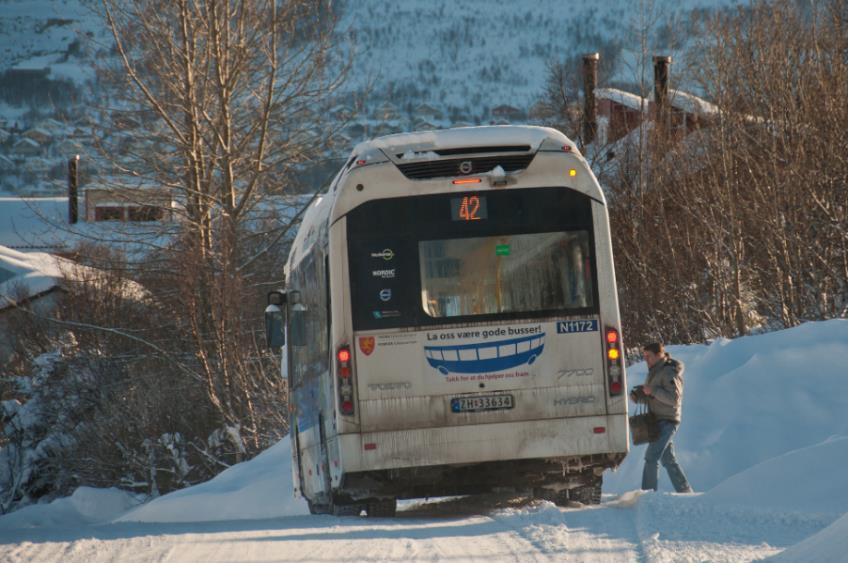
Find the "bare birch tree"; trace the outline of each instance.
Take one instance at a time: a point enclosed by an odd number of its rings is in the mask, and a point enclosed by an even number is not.
[[[107,85],[110,105],[99,138],[112,174],[105,179],[119,186],[165,188],[175,195],[177,220],[164,226],[171,232],[153,241],[140,275],[172,315],[177,342],[170,342],[172,352],[192,357],[190,378],[198,379],[210,407],[233,440],[236,456],[255,453],[285,429],[285,391],[274,361],[257,346],[263,291],[282,282],[282,240],[295,218],[290,199],[268,199],[269,194],[290,195],[300,167],[319,157],[331,130],[321,117],[330,97],[345,75],[345,65],[332,58],[334,18],[330,2],[298,0],[101,0],[98,7],[112,35],[116,64],[101,69],[102,84]]]

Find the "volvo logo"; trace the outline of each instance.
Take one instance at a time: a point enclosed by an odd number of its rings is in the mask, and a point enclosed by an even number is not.
[[[473,165],[472,161],[465,160],[467,161],[462,161],[459,165],[459,172],[462,174],[470,174],[473,169]]]

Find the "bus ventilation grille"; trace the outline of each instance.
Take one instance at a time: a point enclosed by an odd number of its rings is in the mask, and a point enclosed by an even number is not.
[[[425,179],[447,177],[465,176],[486,173],[499,166],[506,172],[511,172],[526,169],[534,158],[535,154],[527,154],[523,155],[505,155],[471,158],[440,160],[432,160],[398,164],[398,168],[409,179]],[[468,162],[472,163],[469,171],[467,164],[463,165]]]

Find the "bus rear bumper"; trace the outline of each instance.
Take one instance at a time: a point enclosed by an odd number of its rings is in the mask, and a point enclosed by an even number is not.
[[[616,466],[628,451],[627,416],[622,414],[542,420],[375,432],[338,435],[340,473],[415,468],[434,466],[539,459],[549,460],[609,454],[609,459],[617,459]]]

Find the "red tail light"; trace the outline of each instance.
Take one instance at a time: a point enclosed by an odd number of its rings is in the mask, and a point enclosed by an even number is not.
[[[623,362],[620,345],[620,339],[618,330],[608,326],[605,332],[606,336],[606,355],[609,390],[610,396],[614,396],[621,395],[623,391],[623,377],[624,371],[623,366]]]
[[[337,350],[337,371],[339,391],[339,400],[340,410],[343,415],[351,416],[355,412],[353,396],[353,375],[351,361],[351,354],[349,346],[343,345]]]

